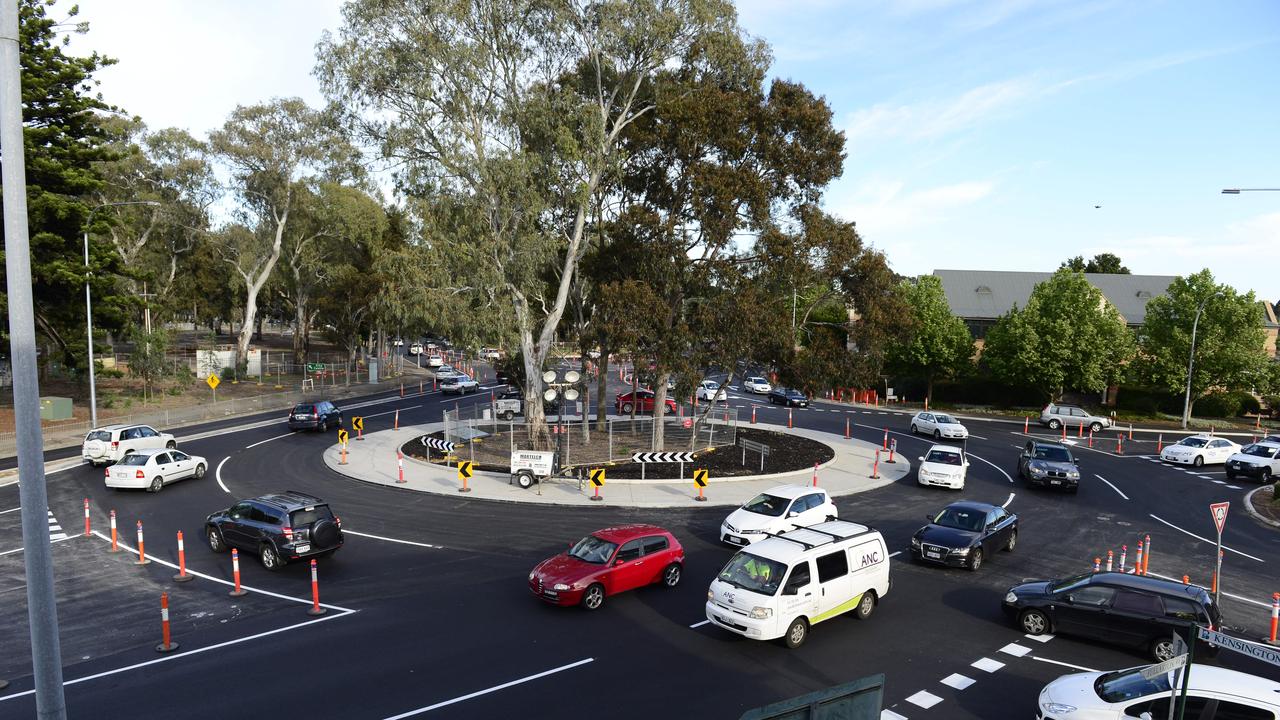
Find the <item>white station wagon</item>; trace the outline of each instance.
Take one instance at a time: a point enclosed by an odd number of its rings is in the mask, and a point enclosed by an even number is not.
[[[82,446],[82,456],[91,466],[108,465],[119,460],[129,454],[147,449],[158,448],[176,448],[176,441],[172,434],[159,432],[147,425],[128,425],[118,424],[105,426],[92,430],[87,434]]]
[[[159,492],[164,485],[185,478],[202,479],[208,466],[204,457],[192,456],[175,449],[149,449],[133,452],[105,471],[105,484],[107,488],[124,489],[145,489],[149,492]]]

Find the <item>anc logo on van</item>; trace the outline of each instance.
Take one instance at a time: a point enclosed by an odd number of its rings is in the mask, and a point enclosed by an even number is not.
[[[862,554],[860,569],[882,562],[882,557],[879,550],[873,550],[870,552]]]

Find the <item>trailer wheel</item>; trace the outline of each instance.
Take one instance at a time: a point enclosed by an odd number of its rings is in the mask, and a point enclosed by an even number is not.
[[[529,489],[534,484],[535,480],[533,474],[527,471],[522,471],[517,474],[517,485],[523,489]]]

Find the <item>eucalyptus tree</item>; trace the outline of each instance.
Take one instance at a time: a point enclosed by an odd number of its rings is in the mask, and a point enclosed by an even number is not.
[[[545,2],[538,0],[354,0],[343,7],[344,27],[320,42],[318,74],[329,99],[348,110],[350,121],[399,168],[400,189],[413,197],[447,197],[452,216],[429,223],[449,231],[426,236],[432,259],[446,280],[426,299],[441,316],[467,297],[466,306],[517,339],[524,365],[527,417],[536,435],[546,438],[540,375],[561,325],[579,263],[592,240],[585,230],[596,191],[621,165],[620,136],[632,123],[653,111],[654,99],[643,95],[644,86],[666,67],[684,62],[695,47],[707,52],[741,43],[733,7],[727,0],[620,0]]]

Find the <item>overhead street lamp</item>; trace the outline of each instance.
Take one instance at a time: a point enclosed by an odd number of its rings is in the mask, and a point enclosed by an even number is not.
[[[556,402],[558,407],[557,425],[561,426],[557,436],[557,447],[560,451],[558,454],[562,463],[567,446],[563,441],[565,420],[564,415],[564,400],[572,402],[577,400],[580,394],[575,386],[581,378],[581,374],[573,370],[564,371],[562,378],[556,370],[546,370],[542,376],[544,383],[549,386],[544,392],[543,397],[548,402]],[[585,421],[586,410],[583,412]]]
[[[1189,357],[1184,410],[1181,425],[1183,429],[1187,429],[1190,416],[1190,396],[1198,323],[1199,318],[1207,302],[1211,299],[1225,295],[1222,291],[1218,291],[1202,300],[1198,305],[1197,311],[1193,323],[1193,327]]]
[[[93,348],[89,257],[89,229],[94,215],[102,208],[137,205],[159,206],[160,202],[152,201],[129,201],[127,202],[104,203],[96,206],[92,209],[84,225],[83,239],[84,243],[84,261],[86,273],[85,286],[87,338],[91,420],[91,428],[97,428],[96,401],[95,368]]]
[[[1237,195],[1243,192],[1257,192],[1280,191],[1280,188],[1226,188],[1221,191],[1222,194],[1230,194]]]

